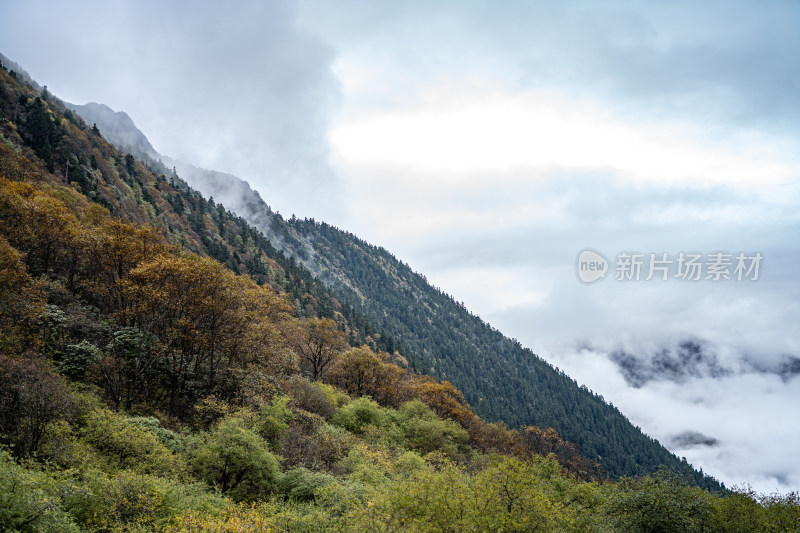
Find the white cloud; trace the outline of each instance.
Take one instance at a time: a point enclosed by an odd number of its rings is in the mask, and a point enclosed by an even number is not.
[[[397,166],[407,174],[422,173],[454,186],[476,174],[517,169],[532,172],[542,169],[611,169],[630,180],[675,183],[714,184],[720,183],[749,186],[773,185],[783,183],[800,174],[800,165],[787,161],[769,145],[744,145],[737,143],[723,148],[702,140],[698,131],[688,124],[640,123],[626,122],[595,106],[544,92],[507,93],[498,90],[481,93],[462,93],[455,87],[420,96],[420,102],[414,106],[364,113],[338,122],[330,134],[338,162],[345,172],[354,167]]]
[[[435,283],[439,280],[447,280],[447,287],[454,294],[466,295],[470,299],[463,301],[468,309],[484,309],[488,313],[500,312],[510,308],[531,307],[546,308],[549,300],[552,296],[549,280],[530,277],[527,268],[517,265],[505,266],[497,265],[492,267],[480,266],[470,266],[468,259],[464,263],[454,264],[449,268],[437,272]]]
[[[790,412],[800,396],[800,378],[784,381],[772,374],[738,373],[726,377],[693,379],[683,383],[656,381],[636,390],[628,386],[613,363],[603,353],[584,350],[577,352],[563,352],[554,358],[561,368],[595,391],[602,391],[603,395],[652,436],[668,446],[675,436],[687,431],[699,432],[718,441],[713,447],[700,445],[681,448],[673,447],[672,451],[730,486],[748,484],[760,492],[796,490],[800,483],[800,452],[795,444],[800,438],[800,422]]]

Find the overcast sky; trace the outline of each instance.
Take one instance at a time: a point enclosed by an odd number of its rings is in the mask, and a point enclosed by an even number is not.
[[[800,354],[800,245],[800,5],[796,2],[464,2],[273,1],[269,2],[58,2],[0,0],[0,50],[61,98],[74,103],[101,102],[128,113],[160,153],[246,178],[278,212],[323,219],[388,249],[509,336],[517,338],[619,407],[635,424],[728,485],[748,483],[760,491],[800,489],[800,378],[790,372]],[[679,253],[700,253],[706,269],[714,252],[736,255],[762,256],[758,279],[688,281],[675,278]],[[587,285],[578,280],[575,258],[588,247],[608,260],[607,277]],[[645,254],[641,280],[615,280],[622,252]],[[672,262],[667,281],[646,280],[651,252]],[[688,340],[701,348],[697,358],[680,345]]]

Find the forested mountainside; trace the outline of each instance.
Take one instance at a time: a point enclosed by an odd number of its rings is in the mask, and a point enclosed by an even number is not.
[[[382,338],[292,260],[282,257],[259,232],[186,187],[185,183],[113,148],[97,130],[68,112],[54,96],[19,82],[13,71],[0,70],[0,507],[0,529],[7,531],[217,530],[241,522],[267,530],[325,528],[337,521],[355,532],[374,518],[365,504],[383,494],[384,482],[412,482],[404,473],[449,469],[451,475],[473,476],[477,470],[538,464],[546,475],[569,481],[602,479],[602,471],[552,431],[531,427],[519,432],[478,419],[453,385],[413,373],[394,362],[403,357],[378,350]],[[330,492],[330,504],[296,511],[324,488]],[[274,505],[256,509],[249,502]]]
[[[306,269],[274,247],[264,235],[241,218],[190,187],[174,171],[153,160],[137,160],[130,154],[121,153],[106,140],[94,123],[89,136],[74,135],[87,125],[69,110],[64,108],[61,124],[50,117],[51,105],[61,106],[60,102],[45,91],[44,97],[31,101],[3,101],[3,114],[18,120],[26,113],[30,114],[20,130],[14,121],[6,121],[7,137],[30,145],[49,171],[54,172],[92,201],[108,209],[114,216],[139,224],[149,224],[167,236],[168,240],[186,250],[215,258],[234,272],[250,275],[258,284],[268,284],[277,290],[289,293],[296,310],[301,316],[315,316],[336,319],[354,343],[366,343],[378,349],[384,346],[374,340],[388,337],[373,330],[369,322],[350,307],[337,301],[333,294]],[[25,176],[27,163],[20,163],[6,171],[6,176]],[[5,165],[15,165],[7,160]]]
[[[342,300],[351,304],[392,337],[402,348],[413,368],[454,383],[478,413],[490,420],[503,420],[512,427],[530,424],[555,428],[569,440],[576,442],[586,456],[596,460],[614,477],[654,472],[661,464],[679,472],[691,472],[691,468],[635,426],[614,407],[515,341],[506,337],[446,294],[437,289],[384,249],[370,245],[351,234],[312,220],[273,221],[291,238],[283,240],[302,263],[313,261]],[[716,482],[695,471],[696,482],[711,487],[716,486]],[[314,253],[303,253],[303,246],[310,246]]]
[[[584,455],[600,463],[612,477],[650,473],[663,465],[676,472],[689,473],[703,486],[720,488],[714,480],[706,478],[631,424],[619,411],[471,313],[382,248],[376,247],[332,226],[311,220],[285,219],[270,209],[248,186],[228,175],[185,166],[209,193],[234,201],[262,233],[212,200],[206,200],[174,173],[152,158],[158,155],[127,116],[100,105],[68,106],[101,123],[115,142],[137,151],[148,167],[137,173],[135,160],[131,154],[110,157],[110,151],[98,157],[86,151],[84,164],[75,156],[69,177],[65,159],[57,162],[50,149],[49,163],[91,198],[134,221],[151,223],[186,249],[207,254],[228,266],[233,272],[250,274],[258,281],[291,293],[297,312],[304,316],[317,316],[336,319],[354,346],[366,343],[376,350],[402,353],[413,369],[455,383],[476,413],[492,421],[502,421],[512,427],[528,426],[553,427],[568,440],[578,444]],[[98,185],[89,178],[98,166],[101,174],[116,172],[121,184]],[[93,141],[107,151],[114,149],[97,129]],[[118,196],[113,190],[127,187],[132,190],[134,202]],[[35,150],[46,151],[43,133],[32,137]],[[231,191],[248,196],[234,198]],[[71,110],[64,117],[76,119]],[[34,102],[33,114],[41,113]]]
[[[567,439],[578,444],[585,455],[597,461],[614,477],[649,473],[664,465],[675,472],[690,473],[701,486],[720,488],[715,481],[696,471],[657,442],[632,425],[618,410],[513,340],[508,338],[429,283],[390,253],[326,223],[292,217],[287,220],[276,213],[244,182],[230,175],[183,165],[188,180],[209,196],[222,198],[244,218],[267,235],[274,246],[309,270],[337,294],[338,301],[345,303],[354,311],[353,318],[370,324],[381,349],[403,353],[414,370],[452,381],[464,394],[469,404],[483,417],[515,427],[530,425],[554,428]],[[106,108],[105,115],[93,114],[86,117],[107,120],[109,129],[116,130],[117,114]],[[123,144],[130,138],[142,138],[142,133],[123,131],[114,141]],[[153,154],[149,151],[138,154],[146,157]]]
[[[715,494],[693,485],[688,465],[681,475],[666,470],[647,476],[608,482],[597,465],[551,429],[529,426],[516,430],[478,418],[456,386],[404,368],[402,354],[383,351],[378,346],[388,338],[335,298],[291,258],[285,258],[257,231],[152,164],[118,151],[50,94],[20,82],[14,71],[0,70],[0,530],[18,532],[136,531],[140,532],[255,531],[796,531],[800,521],[799,495],[758,495],[747,488]]]

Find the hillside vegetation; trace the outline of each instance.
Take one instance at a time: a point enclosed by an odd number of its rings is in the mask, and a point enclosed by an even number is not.
[[[188,181],[209,196],[223,200],[269,239],[270,255],[278,249],[277,261],[285,265],[285,257],[295,260],[337,295],[335,300],[342,305],[341,313],[350,328],[350,344],[370,342],[373,347],[392,353],[399,351],[413,370],[453,382],[480,416],[516,427],[531,425],[554,428],[562,435],[579,446],[584,455],[599,463],[612,477],[649,474],[663,466],[684,476],[691,475],[697,484],[715,491],[723,488],[717,481],[694,469],[645,434],[603,398],[591,392],[512,339],[507,338],[393,256],[389,252],[323,222],[293,217],[286,219],[271,209],[247,183],[231,175],[177,162]],[[154,158],[172,161],[157,153],[127,115],[98,104],[69,107],[89,121],[98,120],[111,141],[149,162]],[[235,267],[220,246],[207,250]],[[331,311],[327,304],[319,310]]]
[[[369,339],[388,352],[400,351],[414,370],[453,382],[480,416],[516,427],[531,425],[554,428],[567,439],[579,445],[584,455],[601,464],[611,477],[639,475],[655,472],[661,465],[681,475],[690,475],[698,485],[714,490],[723,489],[717,481],[692,468],[638,428],[602,397],[588,390],[513,339],[509,339],[416,273],[386,250],[368,243],[345,231],[312,219],[284,218],[269,207],[247,183],[231,175],[183,164],[187,180],[213,198],[223,198],[245,219],[264,233],[279,252],[303,266],[325,285],[347,309],[341,311],[352,329],[369,331]],[[84,114],[88,118],[99,118],[115,133],[119,128],[119,114],[107,109],[105,114]],[[131,124],[132,129],[116,134],[113,141],[122,146],[130,146],[129,138],[141,139],[145,136]],[[152,157],[154,150],[149,149],[139,153],[144,158]],[[87,106],[73,106],[79,111]]]
[[[283,223],[286,233],[312,248],[311,261],[323,263],[331,286],[341,298],[387,333],[407,356],[412,368],[452,382],[464,393],[466,399],[480,415],[490,420],[501,420],[513,427],[532,425],[554,428],[567,439],[578,444],[585,455],[601,464],[612,477],[639,475],[654,472],[661,466],[693,477],[697,484],[713,490],[721,489],[717,481],[692,468],[630,422],[619,410],[514,340],[508,338],[446,294],[430,285],[425,279],[384,249],[369,244],[349,233],[313,220],[291,219]],[[304,264],[301,246],[298,261]],[[272,223],[274,227],[282,226],[279,220]]]
[[[798,495],[757,495],[746,489],[715,494],[691,485],[691,468],[682,475],[664,470],[649,476],[607,482],[600,467],[550,428],[526,426],[516,430],[480,419],[455,385],[407,369],[402,351],[385,351],[390,337],[371,326],[361,311],[342,303],[325,287],[242,220],[193,192],[176,176],[114,149],[99,132],[71,114],[52,96],[20,83],[12,73],[0,68],[0,530],[7,531],[661,531],[796,531],[800,523]]]

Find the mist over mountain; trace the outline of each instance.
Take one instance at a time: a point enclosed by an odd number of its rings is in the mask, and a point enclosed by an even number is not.
[[[673,447],[680,449],[703,446],[714,447],[718,445],[720,442],[716,439],[699,432],[691,431],[687,431],[675,436],[669,444]]]
[[[102,135],[121,150],[126,151],[140,158],[159,162],[171,169],[207,198],[213,198],[215,202],[223,205],[246,219],[252,224],[262,230],[269,228],[273,212],[263,200],[257,191],[253,190],[247,182],[231,174],[202,168],[160,153],[152,146],[146,136],[134,123],[126,113],[115,111],[104,104],[91,103],[83,105],[67,104],[68,108],[74,111],[88,124],[96,124]]]
[[[675,346],[662,347],[650,353],[644,352],[628,351],[621,347],[608,353],[608,358],[618,366],[627,383],[633,387],[639,388],[653,381],[669,381],[677,383],[685,383],[689,380],[703,378],[723,378],[734,374],[761,373],[776,375],[787,381],[800,373],[800,359],[792,355],[785,355],[773,365],[768,366],[756,360],[749,359],[746,354],[734,359],[720,359],[717,354],[717,348],[710,342],[695,340],[684,340]]]
[[[92,102],[83,105],[65,103],[67,108],[77,113],[89,124],[95,124],[102,125],[102,132],[108,139],[122,151],[131,153],[143,159],[151,159],[158,158],[159,154],[154,149],[147,138],[135,125],[130,117],[122,111],[116,112],[104,104]]]
[[[650,357],[633,354],[620,349],[609,354],[609,358],[618,365],[627,382],[632,386],[639,387],[650,381],[657,380],[665,380],[683,382],[689,378],[708,377],[720,377],[730,374],[732,370],[722,365],[711,347],[697,341],[683,341],[673,348],[663,348]]]

